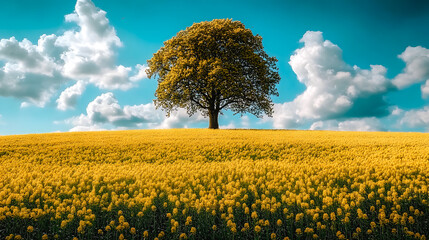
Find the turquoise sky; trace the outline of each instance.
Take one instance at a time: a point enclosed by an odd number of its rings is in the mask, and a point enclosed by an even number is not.
[[[220,18],[229,18],[243,22],[253,33],[262,36],[265,49],[269,55],[277,57],[281,81],[277,87],[280,95],[273,98],[275,112],[272,118],[265,117],[260,119],[251,115],[239,116],[227,111],[220,118],[221,128],[259,128],[379,131],[416,131],[425,132],[429,130],[429,18],[429,2],[421,0],[401,1],[343,1],[311,0],[297,1],[177,1],[93,0],[64,1],[48,0],[34,1],[32,0],[1,1],[0,21],[0,135],[50,132],[113,129],[207,127],[209,121],[198,115],[188,117],[184,111],[179,111],[168,118],[159,110],[155,109],[152,102],[157,84],[156,79],[147,79],[144,75],[145,62],[170,38],[193,23]]]

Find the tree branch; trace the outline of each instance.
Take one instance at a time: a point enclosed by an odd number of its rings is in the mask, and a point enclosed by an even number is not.
[[[192,102],[198,105],[200,108],[206,109],[208,108],[204,106],[200,103],[194,99],[193,98],[193,97],[190,98],[191,102]]]
[[[220,106],[219,110],[221,110],[227,106],[228,105],[235,102],[239,102],[236,100],[229,100],[231,101],[227,101],[224,105]]]

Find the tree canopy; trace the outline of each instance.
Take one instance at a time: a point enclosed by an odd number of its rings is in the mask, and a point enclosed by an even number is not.
[[[260,118],[264,114],[271,116],[273,111],[271,95],[279,96],[275,85],[281,81],[276,64],[277,58],[266,55],[262,43],[262,37],[255,35],[240,22],[229,19],[217,19],[210,21],[196,23],[182,31],[178,32],[176,36],[164,42],[164,46],[159,49],[148,62],[147,77],[158,76],[158,85],[154,101],[156,108],[160,107],[169,114],[178,108],[185,108],[190,116],[199,111],[205,116],[209,116],[210,120],[209,128],[218,128],[218,114],[228,109],[236,113],[243,114],[248,112]]]

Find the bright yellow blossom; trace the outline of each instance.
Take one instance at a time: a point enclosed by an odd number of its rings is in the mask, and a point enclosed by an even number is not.
[[[161,229],[168,231],[166,235],[180,237],[181,233],[192,234],[193,228],[205,233],[210,226],[215,239],[231,237],[233,232],[237,239],[269,236],[274,232],[279,239],[282,228],[294,221],[298,228],[293,237],[335,236],[338,230],[343,231],[337,237],[365,238],[361,232],[371,234],[374,239],[397,238],[406,233],[416,239],[423,239],[429,234],[424,221],[428,212],[429,164],[427,160],[428,138],[426,134],[403,133],[380,133],[297,131],[260,131],[228,130],[216,132],[200,129],[177,130],[156,130],[9,136],[0,136],[0,226],[14,226],[11,221],[30,223],[34,226],[7,228],[2,234],[7,237],[28,236],[32,238],[43,235],[65,237],[51,229],[60,228],[62,233],[78,232],[85,240],[94,230],[105,234],[113,229],[118,230],[117,235],[138,234],[143,223],[152,223],[145,226],[148,231],[143,233],[144,238]],[[48,228],[41,223],[48,223],[57,228]]]

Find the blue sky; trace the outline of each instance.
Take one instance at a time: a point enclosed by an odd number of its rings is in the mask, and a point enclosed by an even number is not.
[[[147,79],[144,73],[146,61],[170,38],[193,23],[220,18],[229,18],[243,22],[253,33],[262,36],[265,49],[269,55],[277,57],[281,80],[278,86],[280,97],[274,97],[274,117],[258,119],[251,115],[239,116],[227,111],[220,118],[221,128],[259,128],[379,131],[416,131],[425,132],[429,130],[429,15],[429,3],[423,0],[401,1],[342,1],[298,0],[292,1],[131,1],[84,0],[70,1],[42,0],[38,1],[16,0],[2,2],[0,16],[0,135],[50,132],[113,129],[207,127],[208,120],[197,114],[189,118],[182,109],[166,119],[164,112],[155,109],[152,102],[157,84],[156,79]]]

